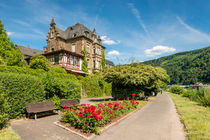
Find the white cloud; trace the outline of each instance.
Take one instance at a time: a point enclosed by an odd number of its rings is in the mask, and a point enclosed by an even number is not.
[[[108,52],[108,56],[119,56],[120,54],[118,51],[114,50]]]
[[[149,37],[149,31],[148,31],[146,26],[145,25],[142,20],[139,12],[135,7],[133,4],[134,3],[128,3],[129,7],[131,8],[132,12],[137,19],[140,25],[147,34]]]
[[[116,41],[112,40],[106,36],[101,36],[101,38],[104,44],[111,45],[119,44],[121,42],[118,40]]]
[[[144,52],[146,55],[147,56],[151,57],[159,55],[166,53],[172,52],[176,51],[176,49],[172,47],[166,46],[156,45],[158,46],[155,46],[151,49],[146,49]]]
[[[183,36],[188,39],[189,38],[193,41],[200,41],[202,42],[204,40],[209,42],[210,40],[210,36],[207,34],[202,32],[197,29],[194,28],[187,24],[178,16],[176,16],[176,17],[180,24],[184,26],[190,33],[186,36]]]
[[[13,32],[7,32],[8,37],[9,36],[11,36],[15,33]]]

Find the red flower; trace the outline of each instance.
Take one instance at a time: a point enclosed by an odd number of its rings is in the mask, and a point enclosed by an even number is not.
[[[131,95],[135,96],[137,94],[134,93]]]
[[[123,109],[122,105],[120,108]]]
[[[135,102],[138,104],[139,104],[139,102]]]
[[[129,100],[129,97],[126,99]]]
[[[75,112],[75,115],[78,115],[78,112]]]
[[[84,112],[86,115],[88,112],[88,110],[85,109]]]
[[[80,118],[83,118],[83,114],[81,112],[79,115]]]
[[[103,116],[100,116],[100,120],[104,119],[103,118]]]
[[[95,117],[98,122],[99,117],[98,119],[98,116],[95,116]]]
[[[91,118],[91,116],[89,115],[87,115],[87,118]]]
[[[64,105],[64,109],[69,109],[69,107],[65,106]]]
[[[89,124],[86,124],[87,127],[89,127]]]
[[[97,116],[96,112],[92,112],[92,116],[94,117]]]
[[[76,104],[73,104],[74,107],[76,107]]]
[[[101,110],[98,110],[97,113],[100,114],[101,112]]]

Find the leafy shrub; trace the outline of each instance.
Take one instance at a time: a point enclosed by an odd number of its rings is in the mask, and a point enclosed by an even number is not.
[[[198,97],[197,92],[198,91],[191,89],[187,89],[189,90],[185,90],[182,95],[183,97],[187,97],[191,100],[196,101]]]
[[[55,67],[50,67],[49,72],[52,73],[66,74],[67,74],[66,70],[63,68],[59,66],[53,66]]]
[[[23,74],[7,73],[0,73],[0,85],[2,85],[2,88],[0,88],[0,93],[3,93],[4,97],[5,95],[6,100],[9,104],[9,106],[10,110],[8,110],[9,118],[16,118],[20,117],[25,116],[25,104],[28,102],[36,102],[43,101],[45,98],[44,89],[41,82],[39,78],[37,77],[32,76]]]
[[[198,93],[202,93],[200,94],[198,94],[198,101],[201,105],[206,106],[210,106],[210,89],[204,88],[206,89],[202,88]]]
[[[98,134],[100,130],[99,127],[104,125],[110,122],[110,121],[118,116],[123,115],[133,110],[138,107],[139,102],[134,100],[130,100],[132,101],[122,101],[124,102],[115,101],[107,103],[100,103],[96,105],[89,105],[83,104],[82,107],[76,105],[69,109],[70,108],[65,108],[65,110],[63,114],[62,115],[62,122],[68,123],[72,126],[76,128],[81,129],[86,133],[94,133]]]
[[[180,94],[184,93],[184,88],[177,85],[172,85],[174,86],[171,86],[169,91],[175,94]]]
[[[45,75],[45,76],[42,80],[43,82],[46,95],[47,100],[48,99],[51,98],[55,95],[59,97],[61,99],[76,99],[80,100],[81,96],[81,85],[77,79],[74,79],[74,76],[72,79],[68,78],[59,78],[49,73]]]
[[[6,112],[9,108],[8,109],[8,105],[3,95],[1,93],[0,95],[0,131],[5,125],[6,127],[6,124],[9,118],[8,119],[8,114]]]
[[[38,56],[34,56],[30,58],[30,65],[29,63],[30,67],[30,68],[37,69],[42,69],[46,71],[50,70],[49,69],[50,62],[47,60],[45,56],[41,55],[36,55]]]
[[[59,109],[61,106],[61,99],[56,95],[55,95],[49,100],[53,101],[55,107]]]
[[[138,91],[138,93],[143,93],[144,90],[144,94],[149,95],[152,91],[157,92],[161,89],[160,88],[165,86],[169,81],[169,77],[164,69],[163,69],[159,67],[153,67],[148,65],[133,63],[135,64],[127,65],[122,65],[116,66],[112,68],[106,69],[102,74],[105,80],[106,81],[112,83],[112,96],[116,98],[126,99],[132,95],[134,91]],[[122,90],[122,92],[119,91]]]
[[[104,87],[106,96],[112,96],[112,83],[109,83],[104,81]]]

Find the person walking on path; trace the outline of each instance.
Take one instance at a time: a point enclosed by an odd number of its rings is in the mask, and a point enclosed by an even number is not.
[[[163,92],[161,88],[161,96]]]

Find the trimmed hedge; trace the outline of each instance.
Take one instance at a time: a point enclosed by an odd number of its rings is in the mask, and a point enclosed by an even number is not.
[[[0,93],[3,93],[7,102],[9,103],[8,105],[10,109],[5,113],[8,113],[9,114],[9,118],[12,119],[13,118],[17,118],[25,116],[25,104],[28,102],[37,102],[45,100],[44,88],[40,79],[40,78],[34,76],[22,74],[10,73],[0,73],[0,85],[2,85],[2,88],[0,88]]]
[[[78,78],[82,84],[83,94],[83,96],[88,97],[98,97],[111,96],[112,92],[112,84],[110,83],[105,82],[105,81],[96,74],[92,75],[90,75],[83,77],[82,76],[78,77]]]
[[[8,120],[9,120],[8,115],[6,112],[8,109],[8,105],[3,95],[1,93],[0,95],[0,130],[4,127],[5,127]]]
[[[135,98],[141,100],[139,99],[143,99],[144,95],[144,91],[136,89],[127,89],[121,88],[123,89],[115,88],[113,87],[112,96],[116,99],[118,99],[122,100],[127,98],[132,99],[133,97],[132,93],[133,94],[135,94]]]
[[[46,72],[45,71],[41,69],[32,69],[28,67],[22,67],[14,66],[10,66],[0,65],[0,72],[8,73],[12,73],[27,74],[37,76],[44,75],[42,74]]]
[[[44,88],[46,95],[45,99],[49,99],[53,97],[54,97],[54,95],[58,96],[61,99],[78,99],[78,102],[81,98],[81,85],[77,79],[73,76],[69,76],[61,78],[59,76],[59,78],[55,76],[52,74],[49,73],[44,76],[46,77],[43,77],[42,81],[44,84]],[[60,75],[61,77],[65,75]]]

